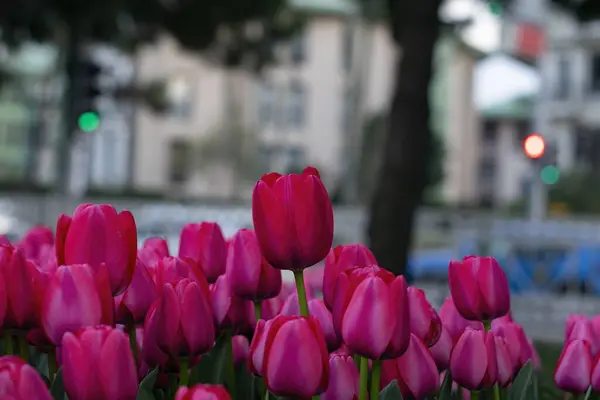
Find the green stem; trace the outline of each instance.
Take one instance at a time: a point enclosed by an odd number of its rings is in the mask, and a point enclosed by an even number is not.
[[[478,400],[479,398],[479,392],[477,391],[471,391],[471,400]]]
[[[309,313],[306,293],[304,279],[303,275],[303,271],[294,271],[295,282],[297,291],[301,315],[307,317],[309,316]]]
[[[231,331],[226,332],[227,338],[226,336],[227,345],[226,352],[227,374],[227,387],[232,399],[236,399],[236,387],[235,370],[233,352],[233,337]]]
[[[491,321],[489,320],[487,320],[483,322],[485,332],[486,332],[490,331],[491,327]]]
[[[359,370],[362,357],[356,354],[352,356],[357,368],[358,368]]]
[[[181,357],[179,360],[180,373],[179,384],[181,386],[188,386],[189,380],[189,361],[187,357]]]
[[[14,355],[14,349],[13,338],[12,333],[8,330],[4,330],[3,334],[3,338],[5,346],[5,354],[8,355]]]
[[[129,341],[133,356],[137,366],[140,360],[138,358],[139,356],[136,333],[136,328],[135,324],[130,324],[132,325],[128,325],[128,331]]]
[[[171,398],[174,398],[176,393],[178,389],[178,378],[176,374],[169,374],[169,393]]]
[[[381,360],[373,360],[372,364],[371,377],[371,389],[370,394],[371,400],[377,400],[379,397],[380,388],[381,372]]]
[[[48,361],[48,377],[51,383],[52,382],[53,382],[58,369],[57,361],[56,356],[56,348],[54,347],[49,350],[47,355]]]
[[[498,384],[495,384],[493,388],[493,392],[494,400],[501,400],[500,392],[500,388]]]
[[[24,360],[27,364],[29,361],[29,346],[26,337],[26,333],[24,332],[19,332],[17,336],[20,358]]]
[[[255,317],[256,321],[260,320],[261,318],[261,302],[259,301],[255,301],[254,303]]]
[[[364,357],[361,357],[360,370],[360,389],[359,400],[367,400],[368,388],[368,372],[369,374],[368,365],[368,358]]]

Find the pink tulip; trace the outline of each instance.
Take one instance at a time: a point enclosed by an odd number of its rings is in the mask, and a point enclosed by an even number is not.
[[[445,329],[447,329],[449,334],[453,341],[455,343],[467,327],[478,330],[484,330],[483,323],[479,321],[470,321],[461,316],[457,310],[452,297],[447,297],[441,307],[439,312],[440,318]]]
[[[207,281],[196,262],[191,259],[184,259],[177,257],[166,257],[161,259],[156,264],[147,264],[148,270],[152,276],[156,286],[159,296],[162,291],[164,284],[182,278],[189,278],[201,281]]]
[[[58,266],[56,255],[56,251],[54,245],[43,245],[39,251],[37,262],[37,268],[42,271],[47,272],[54,272]]]
[[[39,260],[40,254],[43,248],[54,245],[54,233],[49,227],[43,226],[35,226],[28,231],[23,238],[17,247],[21,249],[26,259],[36,262]]]
[[[331,249],[325,260],[323,283],[323,296],[325,303],[331,311],[333,308],[334,296],[337,278],[340,273],[358,266],[367,266],[376,264],[375,258],[368,248],[361,244],[350,244],[335,247]]]
[[[452,338],[445,327],[444,327],[441,334],[439,339],[436,344],[429,348],[430,351],[435,361],[439,371],[445,371],[449,366],[450,358],[453,346]]]
[[[167,241],[163,238],[156,237],[152,237],[145,240],[142,247],[146,249],[151,249],[155,251],[160,258],[162,258],[170,256],[170,253]]]
[[[36,370],[31,366],[18,357],[12,356],[0,357],[0,395],[2,399],[11,400],[51,400],[53,399],[44,382]]]
[[[267,321],[261,319],[257,321],[255,331],[250,344],[247,367],[250,372],[256,375],[263,376],[264,374],[264,359],[266,340],[270,329],[277,316]]]
[[[67,332],[74,332],[81,328],[92,326],[107,322],[112,324],[112,315],[108,316],[107,313],[113,311],[113,300],[110,296],[108,277],[105,269],[96,272],[88,265],[67,265],[59,267],[49,283],[44,295],[41,314],[43,328],[49,340],[56,345],[60,345],[63,335]]]
[[[431,305],[426,298],[425,291],[414,287],[408,287],[407,291],[409,308],[410,322],[410,327],[411,333],[415,334],[426,346],[431,347],[438,341],[442,332],[442,322],[436,311]]]
[[[338,335],[353,353],[372,359],[396,358],[403,354],[409,344],[410,338],[410,321],[406,282],[403,276],[396,277],[390,272],[375,266],[351,269],[340,274],[338,278],[333,313],[333,319],[335,330]]]
[[[514,365],[510,353],[508,344],[504,337],[498,336],[493,336],[496,356],[495,360],[497,368],[497,377],[496,375],[497,383],[502,387],[506,387],[511,382],[514,375]]]
[[[159,295],[150,272],[138,257],[133,277],[130,284],[121,296],[116,312],[116,318],[117,322],[127,325],[133,323],[138,324],[143,322],[149,308]]]
[[[405,353],[399,358],[392,360],[383,360],[382,365],[381,385],[385,387],[392,381],[396,379],[403,396],[403,398],[420,399],[435,392],[439,386],[439,373],[434,360],[428,349],[416,335],[411,334],[410,343]]]
[[[151,306],[146,315],[144,324],[141,355],[144,362],[151,368],[160,366],[163,370],[169,360],[169,355],[162,350],[158,345],[158,325],[160,322],[158,318],[157,310],[159,302],[155,301]]]
[[[567,329],[568,335],[565,339],[565,344],[572,340],[577,339],[586,340],[590,345],[591,350],[594,357],[598,355],[599,350],[600,346],[600,340],[597,335],[595,331],[591,321],[587,317],[583,318],[577,317],[569,320]]]
[[[328,355],[324,336],[318,322],[312,317],[278,316],[270,322],[270,326],[262,328],[257,327],[251,346],[250,355],[256,367],[260,367],[267,387],[270,392],[278,396],[306,398],[322,393],[327,389],[329,380],[329,368]],[[260,341],[264,341],[264,347],[262,358],[256,354],[260,349]],[[261,365],[256,365],[258,360]],[[260,337],[266,335],[265,339]]]
[[[237,367],[246,363],[248,359],[249,347],[249,343],[248,339],[244,336],[240,335],[237,335],[232,338],[233,351],[234,365]]]
[[[237,296],[247,300],[258,301],[275,297],[281,292],[282,280],[281,271],[273,268],[261,254],[259,245],[254,231],[250,229],[240,229],[233,237],[230,242],[229,246],[226,271],[231,285],[232,292]]]
[[[198,384],[190,388],[184,387],[180,387],[176,393],[175,400],[231,400],[230,396],[226,389],[222,386],[216,385],[208,385]]]
[[[227,255],[227,244],[221,230],[220,226],[214,222],[203,222],[199,224],[186,224],[181,231],[180,238],[179,257],[192,259],[200,266],[209,283],[214,283],[219,276],[224,274],[226,269]]]
[[[62,354],[63,362],[62,367],[65,390],[70,400],[79,400],[96,399],[101,400],[124,399],[135,399],[137,394],[137,375],[136,366],[127,335],[121,331],[111,327],[102,326],[94,328],[86,328],[75,334],[69,332],[65,334],[62,340]]]
[[[3,280],[7,283],[5,286],[5,296],[6,302],[4,308],[4,327],[28,330],[27,329],[39,326],[39,314],[36,309],[36,298],[37,294],[36,282],[40,273],[32,261],[27,261],[21,249],[14,249],[10,246],[0,245],[0,272]]]
[[[10,241],[4,235],[0,235],[0,245],[11,245]]]
[[[159,298],[156,312],[157,324],[157,344],[163,351],[173,357],[184,356],[194,356],[208,352],[213,346],[215,339],[215,329],[212,323],[212,312],[210,298],[210,292],[206,281],[195,281],[189,278],[183,278],[164,285],[162,294]]]
[[[451,261],[449,267],[449,289],[458,311],[465,319],[482,321],[491,320],[506,315],[510,309],[510,294],[505,273],[493,257],[467,256],[461,261]]]
[[[501,336],[505,339],[514,368],[515,375],[523,367],[528,360],[534,361],[534,350],[522,327],[518,324],[509,320],[504,320],[504,323],[500,319],[492,321],[492,330],[496,336]]]
[[[320,397],[321,400],[354,400],[358,399],[359,391],[359,372],[353,359],[350,355],[334,352],[329,355],[329,383],[326,391]]]
[[[101,264],[106,265],[110,279],[110,284],[113,295],[117,295],[123,292],[131,281],[135,267],[137,251],[137,235],[135,222],[132,214],[128,211],[117,212],[113,206],[107,205],[82,204],[76,208],[73,217],[63,214],[59,217],[57,224],[56,245],[56,254],[59,265],[88,264],[97,270]]]
[[[591,384],[593,360],[590,345],[587,341],[579,339],[574,339],[567,343],[563,349],[557,364],[554,374],[554,381],[557,387],[562,391],[580,394],[585,393]]]
[[[265,300],[261,302],[261,318],[265,320],[269,320],[273,318],[278,315],[284,303],[284,299],[279,296],[271,299]]]
[[[467,328],[456,343],[452,352],[450,363],[450,369],[453,379],[460,385],[470,390],[479,390],[483,388],[490,388],[497,382],[498,370],[496,359],[496,345],[493,333]]]
[[[324,333],[329,351],[334,351],[338,349],[341,343],[334,329],[332,315],[325,305],[324,301],[318,298],[315,298],[308,301],[309,314],[317,319]],[[286,301],[280,312],[281,315],[294,316],[300,316],[300,309],[297,294],[291,294]]]
[[[241,333],[246,333],[250,332],[255,321],[254,310],[254,306],[252,302],[233,295],[231,289],[227,275],[221,275],[214,284],[210,286],[212,313],[215,327],[219,330],[233,330],[234,334]]]
[[[596,359],[592,369],[591,382],[593,389],[596,393],[600,392],[600,358]]]
[[[281,175],[277,173],[264,174],[254,188],[252,200],[252,209],[254,228],[263,255],[272,266],[279,269],[301,271],[323,260],[329,251],[333,240],[333,209],[329,197],[316,169],[309,167],[300,174]]]

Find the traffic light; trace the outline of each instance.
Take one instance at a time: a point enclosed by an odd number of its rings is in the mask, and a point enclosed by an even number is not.
[[[552,185],[558,182],[560,175],[560,171],[558,167],[557,156],[558,153],[556,144],[552,142],[546,142],[542,135],[535,133],[526,137],[523,144],[524,153],[533,162],[536,169],[539,173],[541,181],[548,185]]]
[[[533,159],[540,159],[544,155],[546,148],[546,144],[544,138],[539,134],[534,133],[526,137],[523,144],[525,154],[528,158]]]
[[[84,59],[77,70],[74,91],[76,110],[75,114],[76,118],[76,125],[81,131],[88,132],[94,132],[100,125],[100,115],[97,109],[97,101],[102,93],[100,85],[99,78],[102,73],[102,67],[92,60]]]

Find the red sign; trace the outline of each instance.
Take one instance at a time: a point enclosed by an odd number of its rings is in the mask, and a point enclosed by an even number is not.
[[[516,53],[520,56],[532,59],[536,59],[540,57],[544,49],[544,34],[542,28],[534,24],[526,23],[519,23],[516,27]]]

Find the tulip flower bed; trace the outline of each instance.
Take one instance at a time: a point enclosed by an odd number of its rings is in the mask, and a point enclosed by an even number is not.
[[[449,284],[451,295],[437,312],[428,302],[422,289],[407,286],[405,279],[380,268],[369,250],[358,243],[331,248],[334,222],[331,202],[315,168],[308,168],[301,174],[281,175],[274,173],[264,175],[254,188],[252,207],[254,229],[240,229],[230,240],[225,238],[216,222],[189,223],[181,230],[179,254],[172,256],[164,239],[149,239],[138,249],[135,220],[129,211],[118,212],[110,205],[81,204],[72,216],[60,215],[55,232],[45,227],[32,228],[18,244],[0,238],[0,320],[2,324],[2,356],[0,360],[0,400],[164,400],[209,400],[320,399],[324,400],[411,399],[555,399],[557,394],[540,385],[536,350],[520,326],[510,318],[510,295],[505,274],[493,257],[474,257],[449,262]],[[567,341],[553,377],[559,389],[586,399],[600,387],[600,368],[592,357],[600,351],[594,331],[596,321],[573,315],[567,322]],[[305,282],[304,270],[324,260],[323,280]],[[283,284],[281,270],[292,270],[296,286]]]

